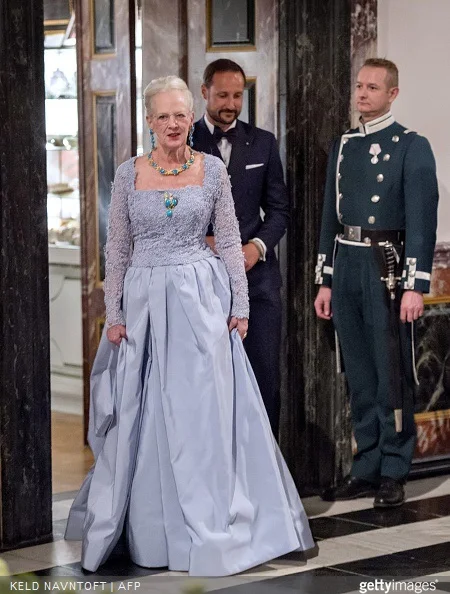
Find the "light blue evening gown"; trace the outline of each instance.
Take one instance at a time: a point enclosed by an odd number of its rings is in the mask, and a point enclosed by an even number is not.
[[[228,316],[248,317],[248,296],[240,239],[227,172],[220,159],[204,154],[205,177],[202,186],[191,186],[171,191],[178,201],[171,217],[167,217],[163,192],[134,190],[134,158],[122,164],[117,171],[111,202],[106,264],[105,297],[108,324],[125,323],[128,337],[116,348],[103,334],[92,372],[89,440],[96,460],[72,506],[65,538],[82,540],[82,567],[94,571],[106,560],[124,530],[130,555],[134,563],[147,567],[166,567],[195,576],[222,576],[238,573],[294,550],[305,550],[314,546],[305,512],[290,474],[272,434],[256,381],[237,331],[228,332]],[[213,221],[219,258],[206,246],[205,235],[209,220]]]

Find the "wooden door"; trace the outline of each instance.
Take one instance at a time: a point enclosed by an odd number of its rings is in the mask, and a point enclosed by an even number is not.
[[[89,404],[89,376],[104,322],[104,296],[103,291],[104,269],[104,251],[111,186],[117,166],[136,152],[135,81],[134,0],[75,0],[78,74],[81,228],[83,337],[84,409],[85,437],[87,433]]]

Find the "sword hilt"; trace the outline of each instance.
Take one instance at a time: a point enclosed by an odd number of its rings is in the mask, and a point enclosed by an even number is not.
[[[396,253],[392,243],[387,241],[384,246],[385,257],[387,273],[387,277],[382,277],[381,280],[384,281],[390,294],[391,299],[394,300],[395,298],[395,290],[398,282],[400,278],[395,276],[396,261]]]

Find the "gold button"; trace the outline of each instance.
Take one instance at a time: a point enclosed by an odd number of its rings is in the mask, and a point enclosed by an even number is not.
[[[341,173],[338,173],[338,177],[337,175],[338,179],[339,181],[342,177]]]
[[[338,197],[340,201],[343,197],[343,194],[341,193],[339,193]]]
[[[410,258],[410,264],[416,264],[417,261],[416,258]]]
[[[399,136],[395,135],[392,137],[392,141],[395,143],[399,142]]]
[[[368,219],[369,224],[374,224],[376,219],[375,218],[374,216],[370,216]]]
[[[389,154],[385,154],[383,157],[383,161],[389,161],[390,157],[390,155]]]
[[[341,154],[339,159],[341,163],[344,159],[344,155]]]
[[[374,204],[375,203],[379,202],[380,198],[381,197],[377,195],[373,195],[371,198],[371,200]]]
[[[339,213],[338,216],[339,221],[342,221],[343,217],[342,213]]]
[[[380,183],[384,180],[384,178],[383,174],[378,174],[377,177],[377,182],[381,182]]]
[[[371,241],[369,237],[365,237],[364,239],[364,243],[369,245],[370,243],[371,245]]]
[[[348,138],[344,138],[343,140],[343,144],[346,144],[348,142]]]

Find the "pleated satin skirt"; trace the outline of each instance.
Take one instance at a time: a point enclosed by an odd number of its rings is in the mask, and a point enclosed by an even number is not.
[[[94,572],[108,557],[124,531],[131,560],[144,567],[166,567],[195,576],[223,576],[238,573],[294,550],[305,550],[314,546],[306,515],[291,476],[274,439],[254,375],[237,331],[228,332],[227,324],[230,308],[229,279],[221,259],[210,257],[190,264],[164,267],[128,268],[124,284],[123,303],[128,338],[115,348],[103,334],[92,371],[89,440],[96,459],[72,506],[66,532],[66,539],[82,539],[82,567]]]

